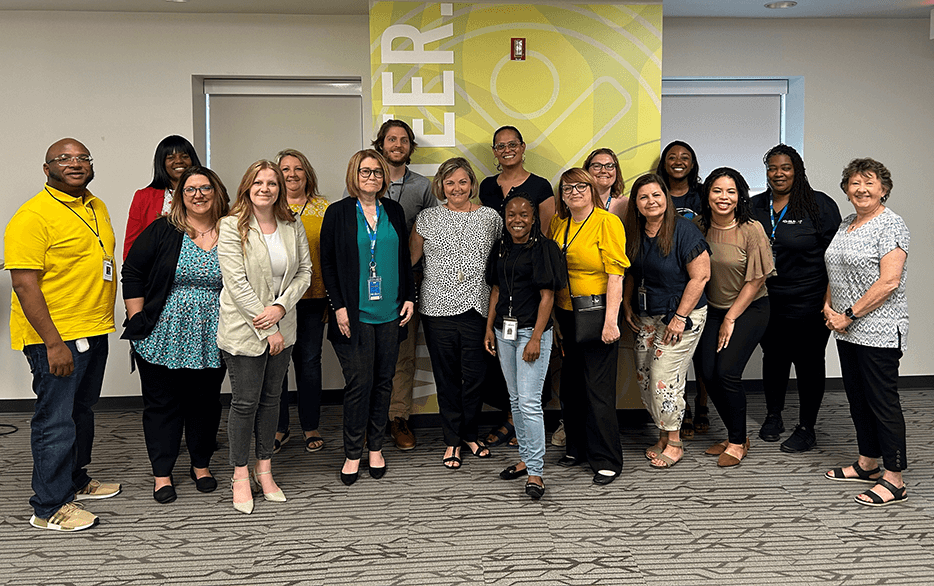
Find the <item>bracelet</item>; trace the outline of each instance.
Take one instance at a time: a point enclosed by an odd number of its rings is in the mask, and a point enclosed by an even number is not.
[[[680,314],[676,313],[674,313],[674,317],[678,318],[678,319],[684,323],[686,323],[687,319],[687,317],[685,316],[681,316]]]

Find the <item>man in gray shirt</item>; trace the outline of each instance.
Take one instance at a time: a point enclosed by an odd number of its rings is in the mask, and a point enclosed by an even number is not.
[[[430,181],[425,177],[408,169],[408,165],[417,146],[414,133],[407,123],[393,119],[383,123],[372,146],[386,158],[390,167],[389,188],[385,196],[401,204],[404,210],[407,230],[410,235],[418,213],[424,209],[438,205],[440,201],[432,194]],[[389,409],[390,431],[397,448],[404,451],[414,449],[417,440],[407,423],[412,407],[417,336],[420,321],[417,303],[416,310],[408,325],[408,337],[400,346]],[[416,286],[420,288],[422,273],[420,265],[415,267]]]

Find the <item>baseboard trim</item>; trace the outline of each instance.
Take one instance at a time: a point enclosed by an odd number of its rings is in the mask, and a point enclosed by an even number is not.
[[[143,408],[142,396],[112,396],[102,397],[94,409],[111,411],[138,410]],[[934,389],[934,375],[899,376],[899,389],[903,390]],[[35,399],[0,399],[0,413],[33,413]],[[440,426],[439,414],[419,414],[412,417],[411,424],[415,427],[425,427]],[[341,401],[342,389],[327,389],[323,391],[322,405],[339,405]],[[761,393],[763,386],[762,379],[744,381],[744,388],[751,393]],[[842,378],[829,378],[826,382],[826,390],[830,392],[843,391]],[[645,413],[642,408],[632,410],[620,410],[621,424],[631,420],[634,424],[640,416],[633,419],[628,414]],[[482,412],[481,423],[498,424],[498,412]],[[546,422],[557,421],[559,411],[554,409],[546,409]],[[221,402],[226,408],[230,403],[230,394],[221,394]],[[789,392],[797,389],[796,381],[792,379],[789,384]],[[688,382],[687,387],[690,396],[694,391],[694,382]],[[290,402],[295,404],[295,391],[290,391]]]

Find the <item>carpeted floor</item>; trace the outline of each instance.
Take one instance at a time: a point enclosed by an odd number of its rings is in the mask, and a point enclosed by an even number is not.
[[[463,468],[455,473],[441,467],[442,445],[439,428],[417,429],[418,448],[402,454],[387,442],[388,474],[377,482],[364,473],[353,487],[340,484],[340,407],[324,408],[322,432],[328,443],[322,452],[306,454],[300,441],[292,440],[273,461],[276,478],[289,500],[284,504],[259,501],[250,517],[233,511],[228,481],[212,494],[197,493],[187,474],[188,458],[182,456],[175,471],[179,500],[170,505],[155,504],[138,411],[98,413],[92,477],[124,483],[121,496],[85,504],[102,519],[98,527],[73,535],[30,528],[29,414],[0,414],[0,422],[17,426],[20,431],[0,438],[0,548],[0,585],[146,585],[171,584],[226,585],[349,584],[360,585],[718,585],[869,585],[934,584],[934,452],[922,433],[934,419],[932,390],[902,391],[909,441],[908,502],[876,510],[853,503],[853,495],[870,485],[825,481],[824,470],[853,462],[857,451],[844,393],[828,392],[821,414],[817,448],[805,454],[787,454],[755,437],[764,415],[762,396],[751,395],[749,410],[750,455],[737,468],[721,469],[702,450],[726,436],[715,414],[710,433],[688,443],[685,459],[670,471],[652,470],[641,453],[658,436],[651,426],[623,430],[624,476],[605,488],[592,485],[590,469],[555,467],[564,450],[550,446],[546,458],[546,497],[537,503],[524,496],[524,480],[501,481],[497,473],[518,458],[516,449],[496,448],[492,459],[480,460],[467,454]],[[213,470],[219,480],[230,477],[226,454],[226,410]],[[786,428],[792,430],[797,412],[791,407],[785,413]]]

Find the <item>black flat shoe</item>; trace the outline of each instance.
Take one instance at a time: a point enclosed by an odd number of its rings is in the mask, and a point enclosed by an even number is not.
[[[564,467],[572,467],[580,465],[586,462],[586,460],[582,459],[575,458],[566,454],[565,456],[558,460],[557,465]]]
[[[387,470],[387,466],[385,463],[383,467],[377,467],[369,466],[369,473],[370,477],[377,480],[383,478],[385,475]]]
[[[545,487],[532,482],[528,482],[525,486],[525,491],[528,496],[535,500],[539,500],[545,493]]]
[[[192,465],[190,469],[190,477],[195,482],[196,488],[199,492],[208,493],[215,491],[218,485],[217,481],[213,476],[209,476],[198,478]]]
[[[173,485],[167,485],[153,492],[153,497],[155,501],[161,504],[167,504],[173,502],[177,499],[177,493]]]
[[[597,485],[605,486],[613,482],[618,476],[618,474],[610,476],[607,476],[598,472],[593,476],[593,483]]]
[[[353,484],[357,481],[359,475],[359,471],[350,474],[346,474],[342,472],[340,474],[340,478],[342,483],[347,486],[351,486]]]
[[[499,477],[504,480],[513,480],[519,478],[528,474],[526,467],[518,471],[516,466],[512,465],[500,472]]]

